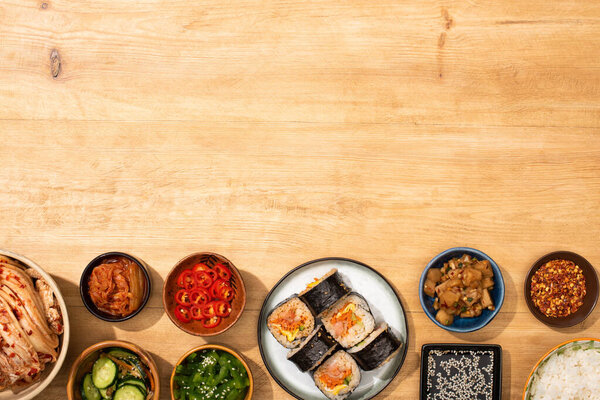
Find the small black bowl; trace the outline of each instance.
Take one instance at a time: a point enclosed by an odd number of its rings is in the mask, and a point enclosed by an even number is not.
[[[102,320],[110,322],[120,322],[128,320],[132,318],[140,312],[146,306],[151,294],[151,281],[150,276],[144,262],[141,260],[131,255],[121,252],[107,252],[96,257],[88,264],[81,275],[80,284],[80,295],[85,306],[91,314]],[[123,317],[117,317],[102,311],[98,309],[91,299],[88,292],[89,288],[88,283],[91,273],[96,266],[100,265],[105,258],[119,256],[124,257],[136,263],[143,273],[145,280],[145,293],[140,307],[132,313]]]
[[[591,313],[595,307],[598,299],[599,289],[599,284],[597,275],[593,266],[583,257],[578,254],[567,251],[557,251],[545,255],[535,262],[529,271],[525,280],[524,289],[526,302],[532,314],[539,320],[549,326],[557,328],[564,328],[573,326],[584,321]],[[581,268],[586,281],[586,290],[587,294],[584,298],[584,304],[574,313],[566,317],[551,318],[542,313],[533,303],[531,296],[531,281],[534,274],[540,267],[548,262],[557,259],[562,259],[572,261]]]

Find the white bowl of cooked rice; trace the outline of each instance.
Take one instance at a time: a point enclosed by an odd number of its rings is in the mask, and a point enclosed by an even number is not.
[[[600,339],[592,338],[578,338],[559,344],[545,354],[537,363],[530,374],[523,393],[523,400],[594,400],[600,398]]]

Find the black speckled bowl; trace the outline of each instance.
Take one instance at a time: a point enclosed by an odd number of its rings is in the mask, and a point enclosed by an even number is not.
[[[107,252],[96,257],[88,264],[81,275],[80,284],[80,295],[85,306],[91,314],[102,320],[110,322],[120,322],[128,320],[140,313],[147,303],[151,294],[151,279],[145,263],[141,260],[129,254],[121,252]],[[91,299],[88,292],[88,281],[92,271],[97,265],[98,267],[104,259],[115,256],[119,256],[127,258],[136,263],[143,273],[145,280],[145,293],[140,307],[132,313],[123,317],[117,317],[102,311],[98,309]]]

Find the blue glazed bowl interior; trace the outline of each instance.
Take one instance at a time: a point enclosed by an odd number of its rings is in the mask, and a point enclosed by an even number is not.
[[[499,311],[503,303],[505,292],[504,281],[500,270],[497,264],[488,256],[484,253],[475,249],[464,247],[455,247],[447,250],[439,254],[430,261],[422,274],[419,285],[419,296],[422,307],[429,318],[437,325],[446,330],[457,332],[469,332],[477,330],[487,325],[495,316]],[[460,258],[463,254],[467,254],[480,260],[488,260],[492,267],[494,274],[494,288],[489,292],[495,305],[495,311],[484,310],[479,317],[469,318],[465,318],[455,317],[453,324],[446,326],[438,322],[435,318],[437,311],[433,308],[434,298],[427,296],[423,290],[428,270],[431,268],[441,268],[443,264],[453,258]]]

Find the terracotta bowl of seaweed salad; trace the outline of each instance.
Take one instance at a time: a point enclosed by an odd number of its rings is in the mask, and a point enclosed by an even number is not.
[[[252,400],[254,384],[252,372],[242,355],[230,348],[214,344],[206,344],[193,348],[180,357],[171,374],[170,383],[171,400],[203,399],[212,394],[211,398],[238,400]]]
[[[115,400],[123,399],[132,400],[160,400],[160,379],[156,365],[150,354],[135,344],[118,340],[102,341],[85,349],[74,362],[70,371],[67,384],[67,392],[68,400],[98,400],[102,399]]]
[[[164,281],[163,294],[163,304],[165,311],[173,323],[179,328],[187,333],[198,336],[213,336],[224,332],[233,326],[239,319],[244,309],[246,300],[246,293],[241,274],[231,261],[219,254],[206,252],[192,254],[179,261],[173,268]]]

